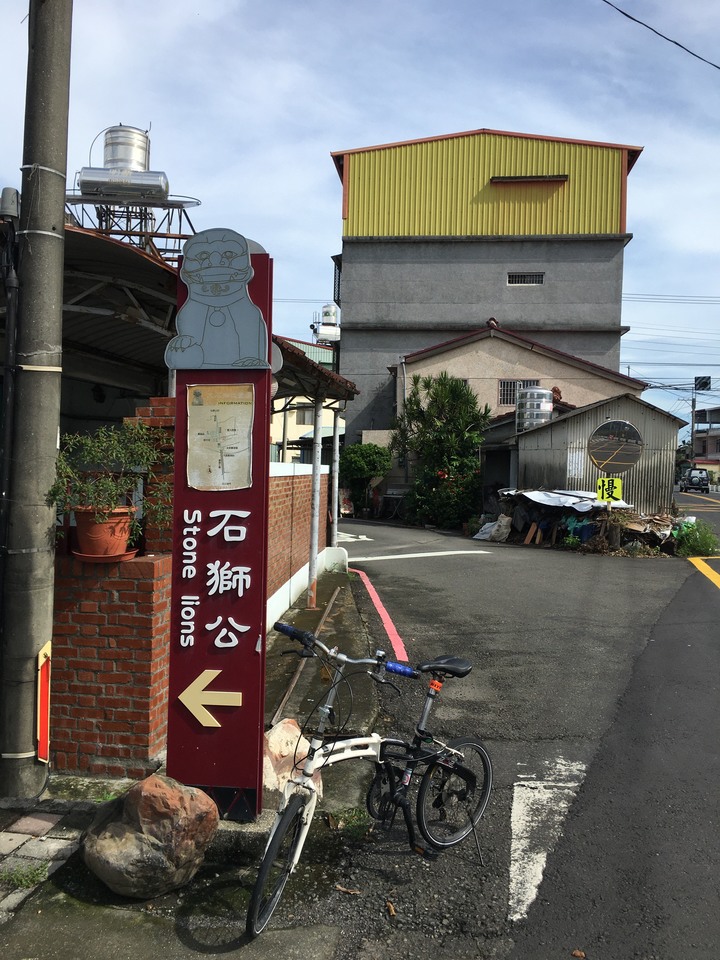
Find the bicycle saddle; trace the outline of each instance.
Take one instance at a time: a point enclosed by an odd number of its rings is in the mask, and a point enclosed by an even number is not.
[[[416,668],[419,672],[424,673],[440,674],[449,677],[463,678],[472,670],[472,664],[466,659],[450,655],[443,655],[431,661],[420,664]]]

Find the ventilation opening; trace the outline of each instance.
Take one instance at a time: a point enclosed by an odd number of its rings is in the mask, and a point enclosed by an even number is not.
[[[544,282],[544,273],[508,273],[507,278],[508,285],[542,285]]]

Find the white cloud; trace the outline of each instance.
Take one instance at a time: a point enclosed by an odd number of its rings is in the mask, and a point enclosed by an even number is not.
[[[312,315],[332,295],[332,256],[341,249],[341,190],[330,156],[331,151],[486,127],[644,146],[628,184],[628,228],[635,235],[626,252],[626,293],[720,295],[715,283],[720,209],[716,174],[720,109],[719,72],[597,0],[453,0],[441,5],[429,0],[304,0],[276,0],[262,5],[244,0],[74,0],[68,167],[71,172],[89,163],[90,145],[103,128],[120,122],[151,129],[152,167],[168,173],[172,193],[198,197],[203,205],[190,213],[196,228],[227,225],[261,242],[275,259],[276,331],[307,338]],[[15,2],[0,7],[5,85],[0,185],[20,185],[27,41],[26,5]],[[670,6],[663,0],[622,0],[618,5],[707,59],[716,59],[720,9],[715,0],[690,0]],[[623,321],[646,329],[625,338],[624,352],[654,360],[651,328],[675,337],[690,331],[712,336],[717,310],[688,304],[624,303]],[[708,342],[687,355],[701,366],[708,359]],[[643,366],[641,375],[674,375],[670,368]],[[93,163],[102,160],[102,137],[93,149]],[[692,368],[678,367],[676,373],[690,379]]]

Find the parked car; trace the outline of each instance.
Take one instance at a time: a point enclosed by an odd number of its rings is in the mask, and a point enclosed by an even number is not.
[[[705,493],[709,493],[709,479],[707,469],[694,468],[687,471],[680,477],[679,486],[679,491],[684,492],[691,491]]]

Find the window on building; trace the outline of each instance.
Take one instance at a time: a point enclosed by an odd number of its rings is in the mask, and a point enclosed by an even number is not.
[[[522,389],[540,386],[539,380],[499,380],[499,397],[498,402],[500,406],[511,406],[515,405],[517,398],[517,392],[518,388]]]
[[[538,272],[536,273],[508,273],[507,278],[508,285],[540,285],[544,284],[544,273]]]
[[[314,421],[314,408],[311,406],[300,406],[296,408],[296,423],[299,425],[313,425]]]

